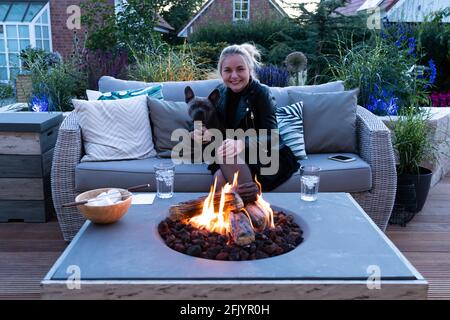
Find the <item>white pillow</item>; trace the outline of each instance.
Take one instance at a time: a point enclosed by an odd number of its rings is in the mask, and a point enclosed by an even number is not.
[[[103,94],[99,91],[89,90],[90,89],[86,90],[87,99],[90,101],[94,100],[98,100],[101,96]]]
[[[79,120],[86,154],[80,162],[97,161],[137,159],[147,158],[156,154],[152,140],[152,135],[147,105],[147,96],[138,96],[133,98],[116,100],[90,101],[73,99],[72,101]]]

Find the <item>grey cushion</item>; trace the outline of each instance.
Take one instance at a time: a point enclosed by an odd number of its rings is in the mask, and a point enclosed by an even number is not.
[[[196,81],[152,83],[117,79],[110,76],[102,76],[99,80],[99,90],[102,92],[133,89],[138,89],[158,84],[163,84],[163,95],[165,100],[172,101],[184,101],[184,88],[189,85],[193,90],[196,95],[206,97],[213,91],[216,86],[223,82],[221,79],[204,80]],[[276,101],[278,106],[285,106],[289,104],[288,94],[288,90],[292,90],[302,92],[318,93],[321,92],[330,92],[343,91],[344,89],[343,81],[336,81],[318,85],[298,86],[293,86],[281,88],[272,86],[271,91]]]
[[[168,159],[148,158],[149,159],[122,161],[94,162],[80,163],[76,168],[75,174],[76,190],[80,192],[103,187],[120,187],[125,188],[146,183],[151,183],[151,191],[155,191],[155,179],[153,166],[161,162],[172,162]],[[308,155],[308,159],[300,161],[304,165],[316,165],[322,168],[319,190],[323,192],[358,192],[370,190],[372,184],[370,166],[355,154],[343,153],[357,158],[355,162],[343,163],[327,159],[331,154],[314,154]],[[208,192],[213,181],[213,177],[205,164],[183,164],[176,166],[174,188],[175,192]],[[300,192],[300,176],[297,172],[286,182],[274,190],[274,192]]]
[[[188,113],[188,105],[184,102],[180,102],[159,100],[148,97],[148,105],[153,131],[153,139],[157,153],[161,157],[170,157],[172,148],[179,143],[171,141],[172,132],[177,129],[182,129],[191,130],[192,120]]]
[[[329,160],[328,157],[336,153],[325,153],[321,154],[308,154],[308,159],[300,161],[303,166],[313,165],[321,168],[319,188],[319,192],[360,192],[370,190],[372,185],[372,175],[370,166],[356,154],[348,153],[339,153],[356,158],[356,161],[345,163]],[[300,173],[298,172],[293,175],[284,183],[272,191],[274,192],[300,192]]]
[[[343,81],[336,81],[318,85],[296,86],[291,86],[282,88],[278,87],[270,87],[271,92],[275,99],[278,107],[281,107],[292,104],[289,102],[288,91],[304,92],[309,93],[335,92],[344,91],[344,86]]]
[[[177,81],[157,83],[151,83],[136,81],[123,80],[108,76],[102,76],[99,81],[99,91],[104,92],[133,89],[138,89],[155,85],[160,84],[163,86],[162,91],[165,100],[172,101],[185,101],[184,92],[185,87],[189,85],[193,90],[196,95],[206,97],[213,91],[216,86],[223,82],[221,79],[190,81]]]
[[[299,101],[303,101],[303,122],[306,153],[349,152],[356,152],[357,148],[356,143],[356,114],[358,89],[348,91],[321,93],[305,93],[288,90],[288,92],[291,104]]]

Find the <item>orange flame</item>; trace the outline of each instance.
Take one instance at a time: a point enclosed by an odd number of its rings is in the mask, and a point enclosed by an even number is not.
[[[221,192],[218,211],[214,206],[214,198],[217,182],[217,178],[215,179],[208,195],[203,204],[202,213],[189,219],[189,223],[199,228],[204,228],[212,232],[216,232],[222,234],[229,234],[231,227],[230,228],[229,216],[230,212],[224,212],[225,200],[225,194],[233,191],[233,188],[237,187],[238,183],[238,171],[234,175],[232,184],[227,183],[222,189]],[[259,206],[264,212],[267,212],[267,220],[266,225],[269,227],[274,227],[273,216],[273,212],[270,206],[271,205],[262,198],[261,187],[255,176],[255,181],[257,184],[260,192],[257,196],[257,201],[254,203]]]
[[[255,182],[257,185],[259,190],[259,194],[257,195],[257,199],[255,203],[255,204],[263,210],[266,214],[266,225],[270,228],[274,228],[275,226],[274,222],[273,211],[271,208],[270,204],[263,199],[262,193],[262,189],[261,185],[257,179],[256,174],[255,177]]]

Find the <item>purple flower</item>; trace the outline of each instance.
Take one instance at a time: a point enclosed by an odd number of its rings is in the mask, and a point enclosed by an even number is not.
[[[269,86],[270,87],[284,87],[288,85],[289,73],[285,70],[277,67],[268,65],[270,66],[265,66],[257,69],[257,75],[260,82]]]

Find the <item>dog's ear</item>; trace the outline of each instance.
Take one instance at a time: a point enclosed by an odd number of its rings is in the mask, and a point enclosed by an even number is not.
[[[212,102],[215,107],[220,97],[220,93],[218,89],[216,89],[212,91],[208,97],[208,99]]]
[[[184,91],[185,93],[185,99],[186,103],[189,103],[194,97],[194,93],[190,86],[187,86]]]

